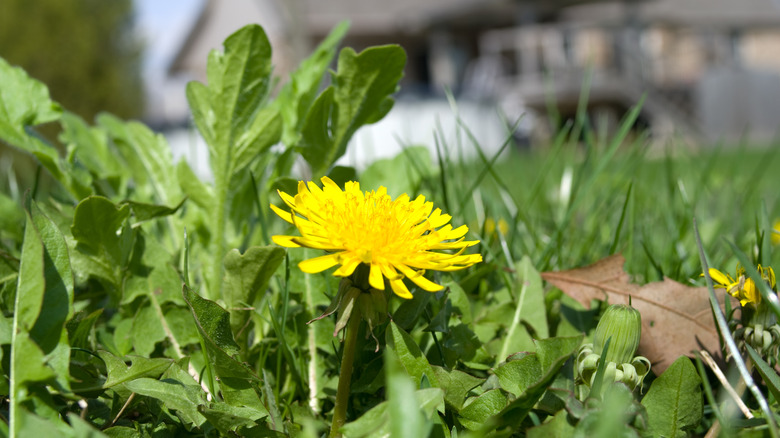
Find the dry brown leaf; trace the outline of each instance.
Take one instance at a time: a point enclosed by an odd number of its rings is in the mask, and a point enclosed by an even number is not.
[[[660,282],[649,283],[643,286],[631,283],[623,267],[625,260],[622,255],[616,254],[585,267],[565,271],[541,273],[543,278],[588,308],[592,299],[606,300],[611,304],[627,304],[630,295],[633,307],[641,312],[643,329],[638,353],[651,360],[653,371],[659,376],[679,355],[691,355],[694,350],[706,349],[714,356],[721,357],[718,335],[710,307],[707,287],[691,287],[667,278]]]

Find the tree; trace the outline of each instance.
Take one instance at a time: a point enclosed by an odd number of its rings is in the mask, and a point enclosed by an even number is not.
[[[52,98],[69,110],[90,121],[98,111],[107,111],[124,118],[142,116],[144,96],[140,70],[141,46],[132,32],[133,16],[133,0],[2,0],[0,7],[0,55],[13,65],[21,66],[32,76],[48,85]]]

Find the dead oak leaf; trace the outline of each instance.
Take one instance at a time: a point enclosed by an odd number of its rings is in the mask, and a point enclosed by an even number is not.
[[[692,351],[705,349],[715,356],[720,356],[719,337],[710,307],[709,295],[706,287],[691,287],[667,278],[663,281],[639,285],[631,283],[629,276],[623,269],[625,258],[618,254],[606,258],[586,267],[562,271],[541,273],[543,278],[588,308],[592,299],[604,300],[612,304],[628,304],[630,295],[632,304],[642,315],[642,335],[638,352],[651,361],[653,370],[658,376],[680,355],[692,355]]]

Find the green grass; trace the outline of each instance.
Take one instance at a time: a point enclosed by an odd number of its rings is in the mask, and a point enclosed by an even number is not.
[[[776,190],[780,185],[780,174],[773,171],[778,162],[775,147],[764,149],[706,147],[691,149],[688,145],[648,146],[646,142],[638,141],[622,145],[612,154],[604,146],[566,143],[560,146],[542,146],[529,150],[511,149],[492,166],[479,162],[459,167],[465,176],[488,170],[479,188],[481,210],[471,202],[461,210],[469,224],[478,224],[487,217],[502,218],[511,225],[506,241],[512,255],[530,255],[539,270],[565,269],[590,263],[617,251],[627,258],[627,269],[641,281],[655,281],[665,276],[681,281],[698,277],[700,271],[693,231],[693,218],[698,219],[705,245],[713,265],[731,270],[736,261],[723,239],[732,241],[754,257],[758,257],[757,230],[764,233],[764,244],[769,235],[767,226],[780,216]],[[462,179],[454,175],[448,185],[451,192],[461,195],[471,187],[457,186]],[[761,255],[762,263],[775,264],[770,245],[762,245],[769,252]]]

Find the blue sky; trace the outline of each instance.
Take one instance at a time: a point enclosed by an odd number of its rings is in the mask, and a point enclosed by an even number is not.
[[[160,71],[165,68],[186,35],[189,28],[205,0],[135,0],[136,16],[136,25],[141,37],[145,44],[145,61],[144,70],[147,75]]]

